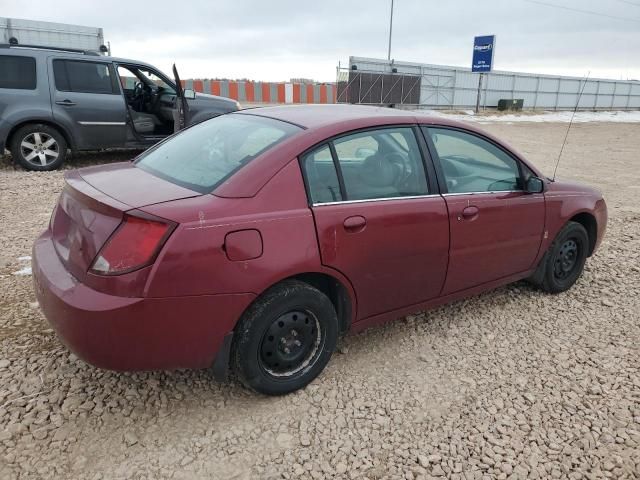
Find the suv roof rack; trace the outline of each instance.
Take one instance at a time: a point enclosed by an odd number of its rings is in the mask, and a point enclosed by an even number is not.
[[[0,48],[17,48],[30,49],[49,50],[62,52],[77,53],[94,56],[100,56],[100,53],[95,51],[70,48],[60,47],[45,46],[41,45],[19,44],[0,44]]]

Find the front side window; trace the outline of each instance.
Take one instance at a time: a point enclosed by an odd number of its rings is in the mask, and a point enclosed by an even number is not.
[[[36,86],[36,63],[34,58],[30,57],[13,56],[5,55],[0,55],[0,88],[11,89],[35,90]]]
[[[193,126],[143,153],[135,163],[137,167],[168,181],[201,193],[210,193],[220,184],[245,165],[281,141],[300,131],[300,127],[274,119],[246,114],[229,114],[220,116]]]
[[[398,127],[365,131],[337,138],[331,142],[335,152],[335,160],[327,143],[303,157],[303,165],[311,199],[314,204],[338,201],[369,200],[416,196],[428,194],[428,186],[421,154],[412,127]],[[338,175],[342,176],[343,188],[339,185]],[[339,166],[340,172],[336,172],[335,163]]]
[[[108,64],[88,61],[64,60],[58,59],[53,61],[53,68],[56,88],[58,91],[82,93],[109,94],[114,94],[119,93],[110,68]]]
[[[144,86],[153,88],[156,90],[160,90],[164,93],[176,94],[173,86],[155,72],[143,67],[126,65],[118,65],[117,72],[121,86],[126,90],[133,90],[137,82],[142,82]]]
[[[439,128],[426,128],[428,134],[431,138],[437,152],[445,179],[448,193],[464,193],[506,191],[521,190],[518,162],[504,151],[491,143],[475,135],[451,129]]]

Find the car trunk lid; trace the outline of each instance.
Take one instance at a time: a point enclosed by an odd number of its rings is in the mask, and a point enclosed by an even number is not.
[[[66,184],[61,194],[51,220],[51,229],[55,248],[63,263],[72,274],[80,281],[86,279],[88,271],[101,248],[121,223],[125,212],[153,204],[191,197],[199,196],[200,194],[165,181],[134,167],[130,163],[97,167],[70,172],[65,175]]]
[[[169,201],[198,196],[202,194],[165,180],[137,167],[131,161],[85,168],[78,171],[81,178],[95,189],[122,203],[128,205],[131,209]]]

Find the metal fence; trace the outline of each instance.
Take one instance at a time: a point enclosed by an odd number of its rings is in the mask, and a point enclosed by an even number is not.
[[[227,97],[243,102],[252,103],[335,103],[336,91],[335,85],[331,83],[302,83],[280,82],[265,82],[195,79],[182,80],[183,87],[192,89],[199,92]]]
[[[337,103],[391,104],[438,109],[467,109],[475,107],[478,91],[478,75],[466,68],[381,60],[351,56],[348,68],[337,68]],[[500,71],[495,71],[484,75],[479,105],[484,108],[496,107],[500,99],[524,99],[524,109],[547,109],[558,110],[575,108],[581,89],[585,87],[577,108],[584,110],[613,110],[640,109],[640,82],[635,80],[588,79],[585,86],[585,78],[562,76],[556,76]],[[393,96],[389,93],[395,80],[406,84],[419,86],[419,95],[393,97],[395,101],[388,101]],[[366,88],[361,87],[365,78]]]

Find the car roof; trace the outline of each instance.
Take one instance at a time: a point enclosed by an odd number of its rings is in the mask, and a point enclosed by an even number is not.
[[[67,50],[63,48],[55,48],[44,46],[38,46],[6,45],[1,45],[3,54],[8,53],[14,55],[22,55],[27,54],[30,56],[40,56],[75,59],[84,59],[92,61],[114,62],[121,63],[132,64],[149,67],[157,69],[150,64],[141,61],[117,57],[102,55],[100,53],[92,51],[75,51],[71,49]]]
[[[234,112],[227,115],[253,115],[275,119],[300,126],[300,131],[267,151],[254,161],[250,162],[213,191],[213,195],[233,198],[254,196],[265,184],[272,177],[290,161],[309,149],[322,144],[333,137],[361,129],[399,125],[417,125],[453,127],[477,133],[499,145],[520,159],[539,176],[538,171],[534,168],[514,149],[507,144],[473,125],[449,119],[443,116],[424,114],[420,112],[386,107],[343,104],[327,104],[323,105],[295,105],[251,108]]]
[[[263,116],[273,118],[300,126],[306,129],[314,129],[333,124],[347,122],[365,123],[369,120],[377,124],[381,120],[387,120],[390,124],[397,123],[405,123],[456,124],[463,125],[462,123],[450,121],[441,117],[423,114],[419,112],[387,107],[344,104],[306,104],[302,105],[294,105],[263,107],[252,108],[243,110],[237,113]]]

